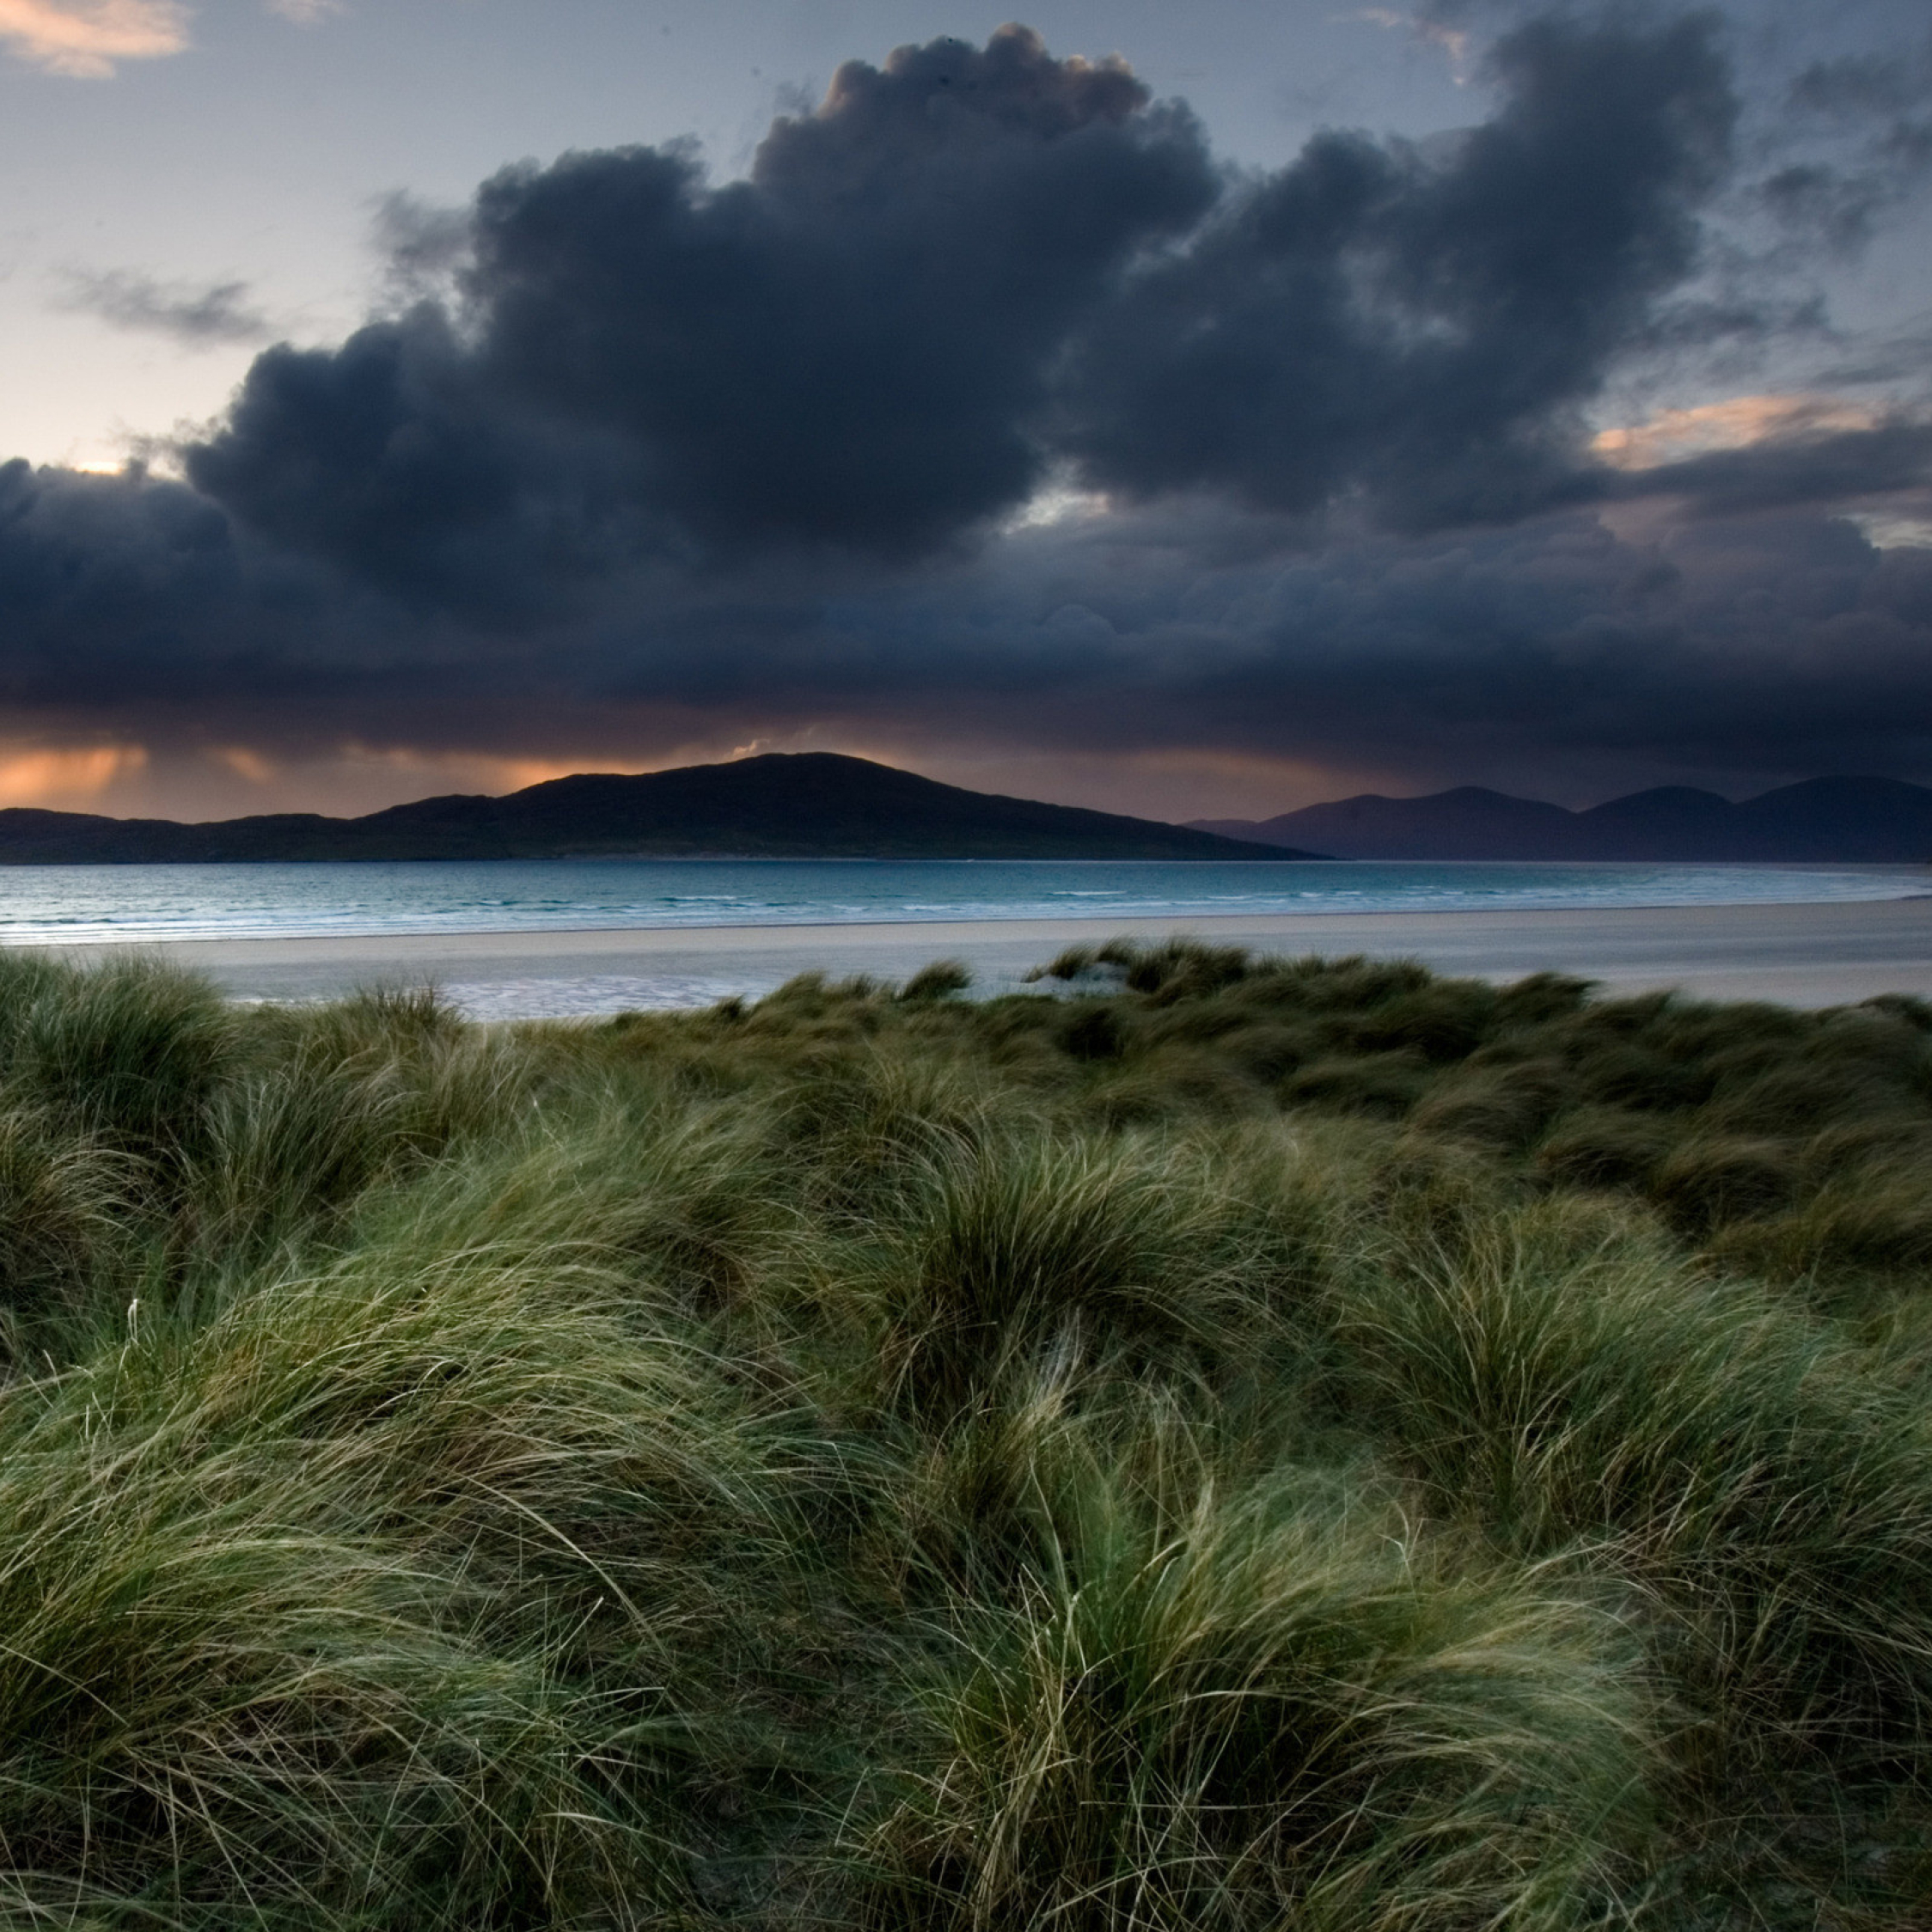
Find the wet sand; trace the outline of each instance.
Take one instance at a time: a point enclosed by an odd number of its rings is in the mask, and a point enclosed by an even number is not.
[[[1152,940],[1181,930],[1207,941],[1287,953],[1415,957],[1441,971],[1504,981],[1545,969],[1582,975],[1618,992],[1673,987],[1705,997],[1761,999],[1812,1007],[1899,991],[1932,997],[1932,896],[1918,899],[1803,905],[1256,916],[1188,920],[1119,919],[994,921],[174,941],[160,949],[242,998],[329,998],[369,982],[435,980],[482,1015],[609,1011],[626,1005],[702,1004],[735,991],[756,995],[805,969],[902,980],[934,958],[960,958],[986,987],[1004,986],[1069,945],[1122,935]],[[100,957],[116,948],[76,948],[70,952]]]

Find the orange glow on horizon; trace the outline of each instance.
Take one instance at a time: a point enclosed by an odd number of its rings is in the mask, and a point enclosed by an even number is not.
[[[119,779],[144,769],[149,760],[145,749],[137,746],[37,749],[14,753],[0,752],[0,806],[50,806],[56,801],[74,802],[93,800]]]
[[[510,792],[587,772],[629,775],[661,767],[591,759],[566,760],[492,756],[464,761],[464,764],[476,766],[490,777],[493,786]]]
[[[278,774],[277,767],[259,753],[242,746],[223,747],[211,754],[215,761],[251,783],[258,786],[269,783]]]
[[[822,724],[795,731],[682,742],[639,756],[596,750],[563,755],[349,743],[301,755],[238,743],[153,751],[141,745],[0,745],[0,805],[87,810],[199,822],[269,811],[312,811],[346,818],[452,792],[498,796],[578,773],[639,774],[776,754],[826,752],[861,758],[970,790],[1177,822],[1193,818],[1257,818],[1362,790],[1409,792],[1414,786],[1371,767],[1204,747],[1090,749],[981,743],[938,744],[846,734]]]
[[[596,753],[562,757],[467,750],[437,750],[406,745],[373,746],[352,742],[339,748],[333,756],[318,757],[305,767],[309,774],[326,768],[342,775],[373,767],[392,773],[405,774],[425,790],[409,794],[412,798],[454,788],[498,795],[559,778],[587,773],[633,775],[695,761],[678,755],[643,761]],[[292,767],[281,775],[295,776]]]

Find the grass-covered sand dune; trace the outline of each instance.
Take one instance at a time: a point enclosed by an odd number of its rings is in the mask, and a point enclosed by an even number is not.
[[[1636,1926],[1923,1927],[1932,1858],[1932,1010],[1902,999],[1825,1012],[1589,998],[1548,976],[1504,990],[1364,962],[1276,961],[1181,946],[1056,962],[1058,997],[967,1002],[943,968],[898,989],[798,980],[756,1007],[480,1031],[413,993],[311,1009],[240,1009],[152,962],[81,973],[15,954],[0,970],[0,1925],[151,1928],[962,1927],[1383,1932]]]

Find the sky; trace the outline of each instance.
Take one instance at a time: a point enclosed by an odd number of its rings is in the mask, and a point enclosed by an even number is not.
[[[1580,805],[1654,784],[1697,784],[1736,798],[1832,771],[1932,780],[1932,30],[1921,0],[1737,0],[1715,7],[1455,0],[1352,7],[1343,0],[1056,0],[1024,15],[902,0],[0,0],[0,804],[199,817],[278,810],[362,810],[426,794],[797,749],[855,751],[969,786],[1162,817],[1259,816],[1347,793],[1479,784]]]

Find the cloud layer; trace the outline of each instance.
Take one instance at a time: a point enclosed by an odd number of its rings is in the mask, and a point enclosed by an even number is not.
[[[1263,176],[1226,168],[1183,105],[1158,102],[1124,65],[1056,59],[1024,28],[847,65],[816,111],[775,122],[744,180],[718,186],[680,146],[586,152],[495,175],[460,215],[392,212],[399,278],[416,294],[334,348],[266,350],[220,425],[180,451],[186,480],[0,468],[0,604],[13,619],[0,695],[15,719],[299,755],[347,740],[537,755],[817,735],[921,748],[963,743],[1332,763],[1442,778],[1673,773],[1769,780],[1839,767],[1932,776],[1932,426],[1911,402],[1912,351],[1887,395],[1758,390],[1666,409],[1605,432],[1602,413],[1637,371],[1763,339],[1779,311],[1736,276],[1735,216],[1790,160],[1741,162],[1739,86],[1715,21],[1533,17],[1470,58],[1489,106],[1477,124],[1423,144],[1333,131]],[[1837,116],[1862,168],[1913,168],[1914,94],[1818,67],[1793,83]],[[89,305],[117,320],[189,332],[254,327],[243,295],[104,278]]]

